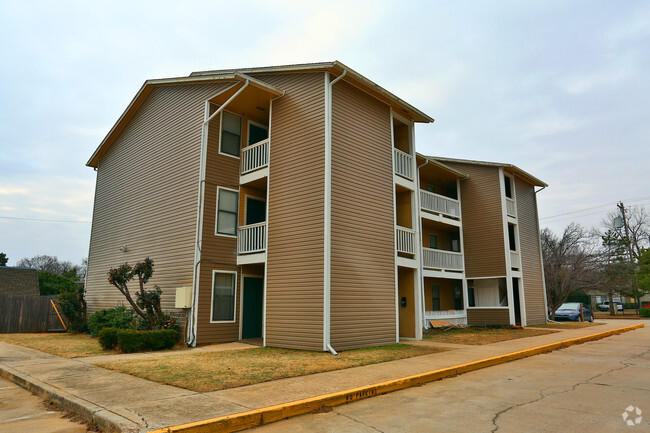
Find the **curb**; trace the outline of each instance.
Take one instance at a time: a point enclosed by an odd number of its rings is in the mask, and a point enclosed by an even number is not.
[[[282,404],[262,408],[186,424],[150,431],[150,433],[206,433],[218,431],[225,433],[240,431],[318,410],[324,406],[332,407],[410,387],[504,363],[548,352],[586,342],[597,340],[625,332],[644,327],[644,323],[630,326],[549,344],[455,366],[361,387]]]
[[[32,377],[17,372],[9,367],[0,365],[0,376],[18,385],[43,399],[56,404],[61,407],[66,411],[78,416],[84,420],[92,422],[103,432],[128,433],[141,431],[142,427],[123,417],[107,410],[93,403],[70,394]]]

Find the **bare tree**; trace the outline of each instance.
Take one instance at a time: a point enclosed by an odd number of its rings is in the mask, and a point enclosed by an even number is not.
[[[547,296],[552,317],[554,320],[556,310],[566,301],[569,296],[575,292],[592,288],[598,279],[595,264],[595,255],[593,243],[589,239],[587,232],[583,227],[575,223],[571,223],[564,230],[560,238],[548,228],[541,230],[541,240]]]
[[[60,275],[79,275],[82,270],[82,266],[76,265],[69,261],[59,261],[58,256],[38,255],[31,258],[23,258],[18,261],[16,265],[18,267],[34,268],[40,271],[45,271]]]

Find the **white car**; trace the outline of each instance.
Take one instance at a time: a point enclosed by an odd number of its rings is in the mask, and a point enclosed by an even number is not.
[[[597,306],[598,310],[601,311],[609,311],[609,301],[605,301]],[[623,311],[623,305],[621,301],[613,301],[616,306],[618,312],[619,311]]]

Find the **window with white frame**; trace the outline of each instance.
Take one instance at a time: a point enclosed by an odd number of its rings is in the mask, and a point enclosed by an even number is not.
[[[242,119],[240,116],[224,111],[222,112],[221,139],[220,152],[229,155],[239,157],[241,148],[241,135]]]
[[[212,297],[211,310],[211,322],[234,322],[235,318],[235,310],[236,288],[237,273],[228,271],[213,271]]]
[[[239,198],[239,193],[236,191],[230,190],[223,188],[218,188],[217,197],[217,208],[216,229],[216,233],[222,235],[229,235],[234,236],[237,234]]]

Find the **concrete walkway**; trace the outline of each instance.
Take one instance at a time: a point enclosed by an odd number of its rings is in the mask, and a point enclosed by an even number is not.
[[[556,342],[646,322],[635,320],[614,320],[599,326],[568,330],[545,335],[479,346],[444,345],[449,351],[396,361],[275,381],[233,389],[204,393],[199,393],[156,383],[100,368],[90,363],[99,362],[100,358],[66,359],[34,350],[0,342],[0,375],[44,397],[58,402],[72,411],[92,418],[105,431],[145,431],[217,417],[303,399],[423,373]],[[110,360],[128,356],[115,355]],[[436,344],[429,341],[417,344]],[[194,352],[186,349],[182,354]]]

